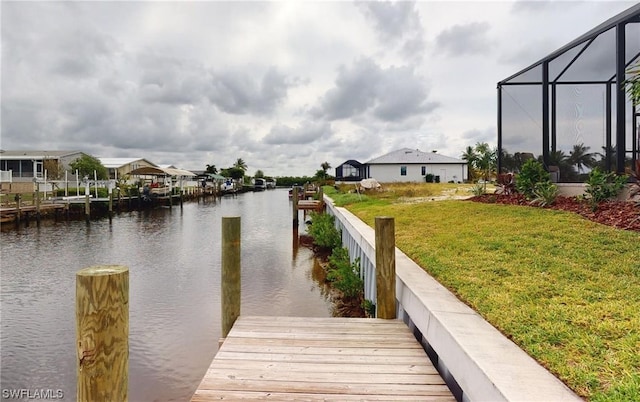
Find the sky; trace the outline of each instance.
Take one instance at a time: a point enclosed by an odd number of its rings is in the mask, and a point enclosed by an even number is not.
[[[496,84],[636,3],[616,1],[553,1],[285,2],[163,1],[53,2],[1,1],[0,5],[2,42],[0,148],[6,150],[77,150],[99,157],[144,158],[156,164],[170,164],[183,169],[204,170],[207,164],[226,169],[242,158],[251,176],[258,170],[269,176],[313,176],[325,161],[334,168],[350,158],[363,162],[404,147],[459,158],[466,147],[481,142],[496,145]]]

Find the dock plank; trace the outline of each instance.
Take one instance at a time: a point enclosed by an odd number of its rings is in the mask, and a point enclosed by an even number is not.
[[[206,373],[191,401],[198,402],[213,400],[394,400],[455,401],[453,396],[408,328],[401,321],[391,320],[332,318],[251,317],[241,316],[234,325]]]

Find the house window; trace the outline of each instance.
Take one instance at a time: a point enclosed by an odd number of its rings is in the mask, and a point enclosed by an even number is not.
[[[421,175],[424,176],[426,175],[426,166],[422,166],[421,169]]]
[[[343,177],[358,177],[360,173],[358,168],[355,167],[349,164],[344,164],[342,168]]]
[[[401,166],[400,168],[400,172],[401,176],[406,176],[407,174],[407,167],[405,166]]]

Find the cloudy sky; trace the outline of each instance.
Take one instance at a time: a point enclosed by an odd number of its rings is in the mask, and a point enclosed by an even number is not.
[[[459,157],[466,146],[481,141],[496,144],[496,84],[635,3],[614,1],[388,2],[119,2],[1,2],[1,149],[80,150],[98,157],[142,157],[158,164],[173,164],[181,168],[202,170],[208,164],[229,168],[238,157],[246,161],[250,175],[259,169],[272,176],[313,175],[326,160],[334,168],[349,158],[363,162],[404,146]]]

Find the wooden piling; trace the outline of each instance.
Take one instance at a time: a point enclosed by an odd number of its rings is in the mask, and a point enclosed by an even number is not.
[[[108,204],[108,213],[109,219],[111,222],[113,215],[113,200],[114,196],[113,195],[113,191],[111,187],[111,184],[109,184],[108,195],[109,199]]]
[[[292,190],[292,194],[293,214],[293,227],[297,229],[299,224],[298,219],[298,187],[294,186]]]
[[[88,224],[90,221],[90,194],[89,187],[87,184],[85,187],[85,219]]]
[[[112,266],[95,266],[79,270],[76,275],[76,334],[77,356],[77,401],[128,401],[128,364],[129,346],[128,342],[129,326],[129,272],[127,267],[114,265]]]
[[[221,292],[222,298],[221,302],[222,312],[222,338],[226,337],[240,314],[241,300],[241,220],[239,216],[237,217],[222,217],[222,247]]]
[[[36,184],[36,187],[34,195],[34,203],[36,210],[36,218],[37,226],[39,226],[41,221],[41,217],[40,206],[41,205],[40,200],[39,184]]]
[[[375,239],[376,261],[376,290],[377,296],[376,305],[377,317],[385,319],[396,319],[396,277],[395,270],[396,266],[395,261],[395,229],[394,218],[390,217],[375,217]]]
[[[19,226],[20,225],[21,217],[21,194],[17,193],[15,196],[16,204],[16,211],[15,220],[16,226]]]

